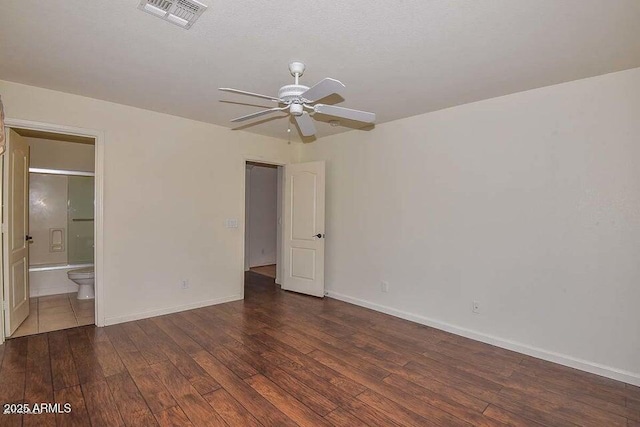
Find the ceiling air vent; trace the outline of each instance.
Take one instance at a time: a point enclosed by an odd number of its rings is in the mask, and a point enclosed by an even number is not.
[[[188,30],[193,24],[207,8],[207,6],[195,0],[141,0],[138,8],[148,13],[168,21]]]

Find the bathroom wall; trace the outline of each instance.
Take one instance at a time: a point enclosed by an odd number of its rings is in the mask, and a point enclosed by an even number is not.
[[[30,147],[30,167],[39,168],[93,172],[95,160],[95,145],[37,138],[27,137],[25,139],[28,143]]]
[[[29,246],[29,266],[55,265],[60,264],[67,264],[67,240],[66,236],[67,222],[68,176],[30,173],[29,178],[29,231],[34,240]],[[50,243],[52,229],[62,229],[62,249],[58,251],[52,250]]]

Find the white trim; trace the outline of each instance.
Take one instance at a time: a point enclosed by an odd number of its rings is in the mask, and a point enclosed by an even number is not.
[[[622,370],[608,366],[539,348],[475,331],[432,319],[419,315],[399,310],[386,306],[331,291],[328,291],[328,296],[332,298],[370,309],[424,325],[506,349],[548,361],[630,384],[640,387],[640,374]]]
[[[240,217],[241,216],[243,225],[242,230],[242,265],[241,269],[243,276],[240,286],[240,294],[244,300],[244,275],[246,262],[245,258],[246,252],[245,248],[246,218],[246,208],[245,204],[246,196],[246,168],[247,162],[252,162],[281,167],[284,167],[287,163],[282,161],[267,159],[261,156],[246,155],[242,157],[242,178],[241,191],[242,197]],[[282,259],[281,255],[280,259]]]
[[[34,173],[47,174],[58,175],[79,176],[83,176],[94,177],[96,173],[92,172],[83,171],[67,170],[50,169],[42,168],[33,168],[29,167],[29,173]]]
[[[241,300],[243,299],[243,295],[236,294],[226,297],[203,301],[160,309],[151,310],[128,315],[105,318],[105,326],[154,317],[203,307]]]
[[[5,118],[5,127],[10,128],[18,128],[42,131],[94,138],[95,142],[95,177],[94,181],[95,195],[95,213],[94,218],[95,248],[94,257],[95,279],[95,322],[97,326],[105,326],[104,303],[104,252],[103,248],[104,240],[103,220],[104,208],[104,152],[105,136],[104,131],[34,121],[11,118]],[[0,343],[4,341],[4,329],[3,331]]]

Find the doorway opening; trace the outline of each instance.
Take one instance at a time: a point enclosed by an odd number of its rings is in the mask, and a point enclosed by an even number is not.
[[[245,248],[244,261],[245,277],[247,272],[265,277],[269,283],[280,283],[281,251],[282,240],[281,236],[282,216],[282,189],[283,167],[278,165],[248,161],[245,164]]]
[[[2,267],[4,311],[4,336],[8,339],[96,323],[95,273],[96,247],[96,137],[47,131],[28,127],[12,126],[7,129],[7,144],[2,163],[3,170],[2,179],[3,206],[2,219],[4,226]]]

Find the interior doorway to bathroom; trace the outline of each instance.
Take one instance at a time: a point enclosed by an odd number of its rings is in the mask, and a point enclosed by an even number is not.
[[[282,192],[283,166],[257,162],[247,161],[245,167],[245,262],[244,271],[268,277],[279,284],[281,262],[280,258],[282,241],[281,237],[282,213]]]
[[[7,129],[7,146],[2,160],[3,223],[4,229],[2,267],[4,311],[4,337],[11,338],[95,323],[94,273],[95,251],[95,178],[96,138],[13,126]]]

